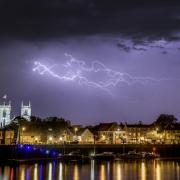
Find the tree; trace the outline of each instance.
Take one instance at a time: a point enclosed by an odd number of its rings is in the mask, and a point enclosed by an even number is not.
[[[161,114],[154,123],[155,123],[156,127],[158,127],[159,131],[163,131],[164,130],[168,127],[170,127],[174,124],[177,123],[177,119],[174,115],[162,114]]]

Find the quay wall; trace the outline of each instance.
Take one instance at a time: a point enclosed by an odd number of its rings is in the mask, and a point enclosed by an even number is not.
[[[57,152],[63,154],[64,152],[67,153],[74,151],[80,151],[82,154],[87,155],[91,154],[95,151],[96,153],[107,152],[121,153],[130,151],[135,150],[138,152],[146,151],[147,152],[151,152],[153,151],[157,153],[162,157],[180,157],[180,144],[174,145],[176,144],[159,145],[161,144],[150,144],[146,145],[142,144],[120,144],[116,145],[98,144],[95,145],[91,144],[68,144],[64,145],[63,144],[59,145],[31,145],[30,149],[25,150],[21,149],[18,145],[0,145],[0,160],[8,159],[23,158],[35,158],[41,156],[42,153],[39,152],[46,152],[47,150],[50,152]]]

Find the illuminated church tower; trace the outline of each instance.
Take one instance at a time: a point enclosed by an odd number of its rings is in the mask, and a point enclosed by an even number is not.
[[[30,121],[31,115],[31,105],[29,101],[29,105],[24,105],[22,101],[21,108],[21,117],[25,118],[26,119],[29,121]]]
[[[11,105],[10,101],[9,104],[6,104],[4,101],[3,105],[0,105],[0,127],[4,127],[4,126],[9,124],[11,120],[10,116],[11,114]]]

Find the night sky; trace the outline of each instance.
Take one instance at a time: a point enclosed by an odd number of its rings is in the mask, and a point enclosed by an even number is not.
[[[173,114],[180,119],[180,4],[179,0],[158,0],[154,1],[130,0],[52,0],[0,0],[0,96],[9,95],[7,100],[11,100],[13,110],[12,115],[19,115],[20,107],[22,99],[26,104],[30,100],[32,104],[32,109],[33,115],[42,117],[53,116],[58,116],[70,120],[74,123],[93,124],[101,122],[110,122],[114,121],[135,123],[142,120],[145,124],[153,121],[162,113]],[[3,102],[2,97],[0,101]]]

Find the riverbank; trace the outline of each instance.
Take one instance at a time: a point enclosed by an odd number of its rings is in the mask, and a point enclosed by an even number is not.
[[[148,144],[149,145],[139,144],[120,144],[116,145],[98,144],[94,145],[90,144],[69,144],[67,145],[0,145],[0,157],[1,161],[9,159],[18,159],[39,158],[43,158],[45,157],[50,158],[59,156],[60,154],[69,153],[73,151],[77,151],[77,150],[84,155],[88,155],[94,153],[94,152],[99,153],[105,152],[122,153],[126,153],[130,151],[135,150],[138,152],[144,152],[142,151],[150,152],[154,152],[160,155],[161,158],[176,157],[180,157],[180,145],[174,145],[176,144],[170,145]]]

